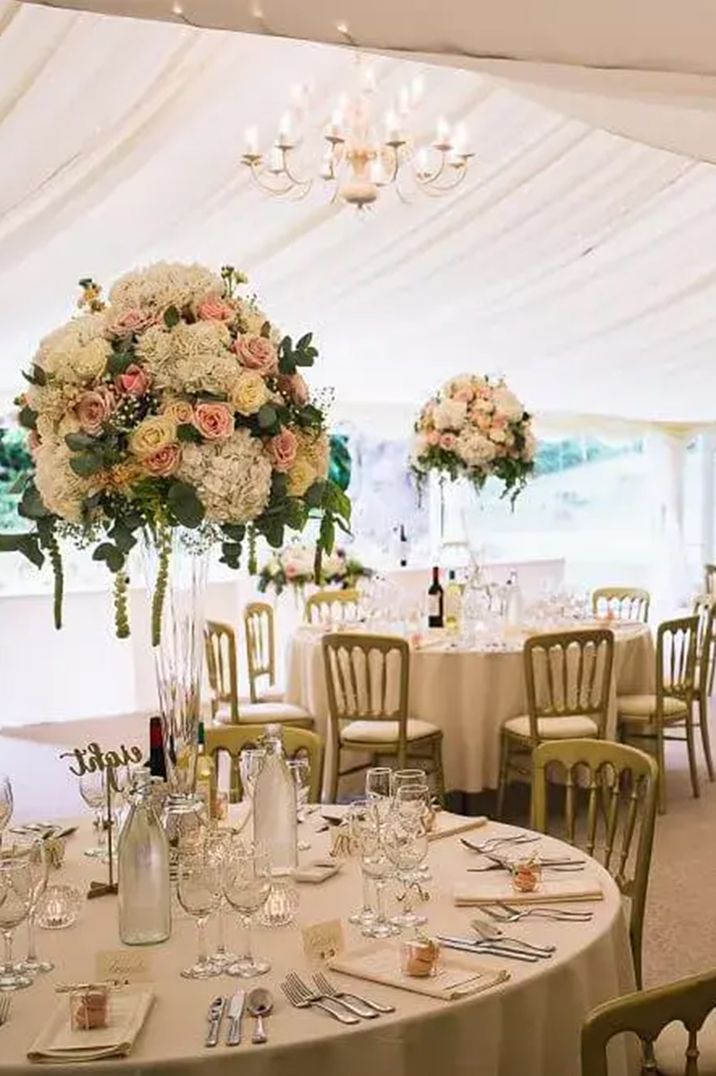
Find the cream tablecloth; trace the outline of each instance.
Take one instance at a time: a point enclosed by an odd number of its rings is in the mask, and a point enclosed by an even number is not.
[[[411,715],[430,722],[444,730],[443,761],[447,789],[474,793],[498,786],[500,729],[505,720],[526,713],[526,699],[521,646],[517,641],[511,650],[462,650],[428,647],[411,653],[409,705]],[[286,700],[301,706],[314,716],[318,731],[328,736],[328,710],[320,632],[317,628],[302,627],[292,637],[287,656]],[[649,629],[643,625],[612,625],[616,639],[613,695],[653,691],[654,678],[654,647]],[[616,712],[612,704],[607,736],[614,737]],[[333,745],[328,742],[329,757]]]
[[[181,979],[178,971],[194,957],[195,925],[187,919],[176,920],[170,942],[143,950],[152,964],[156,1001],[130,1058],[74,1066],[54,1065],[52,1070],[62,1076],[83,1072],[91,1076],[114,1070],[138,1076],[161,1072],[184,1076],[298,1076],[432,1076],[439,1070],[454,1076],[579,1076],[578,1048],[580,1028],[587,1012],[598,1003],[633,989],[633,973],[623,910],[613,881],[596,863],[589,865],[590,876],[600,878],[606,899],[592,904],[594,919],[586,924],[529,922],[511,928],[513,933],[533,941],[549,941],[558,947],[554,958],[533,965],[480,955],[479,964],[509,969],[511,980],[480,995],[448,1003],[356,980],[343,980],[361,992],[396,1005],[396,1013],[349,1028],[338,1024],[321,1012],[292,1010],[278,987],[281,977],[289,968],[308,974],[297,927],[255,931],[255,950],[271,960],[273,970],[255,982],[275,994],[275,1011],[268,1022],[270,1045],[251,1047],[249,1021],[245,1021],[244,1043],[237,1048],[204,1049],[205,1012],[212,997],[233,992],[240,981],[223,976],[200,983]],[[62,932],[39,931],[41,953],[55,961],[57,969],[13,997],[11,1021],[0,1029],[0,1076],[25,1076],[38,1070],[24,1056],[55,1004],[54,983],[91,978],[96,949],[119,947],[114,896],[84,903],[80,922]],[[432,931],[466,934],[473,909],[454,907],[451,888],[456,881],[481,878],[465,871],[476,859],[454,836],[430,844],[430,862],[435,879],[429,886],[433,899],[426,906]],[[357,931],[344,920],[361,900],[357,863],[348,863],[339,875],[321,885],[302,885],[298,927],[342,916],[349,947],[364,943]],[[85,887],[98,868],[81,855],[88,834],[72,837],[62,878]],[[315,826],[315,817],[302,828],[314,847],[303,858],[325,854],[327,835],[306,833]],[[626,1076],[628,1067],[623,1047],[617,1044],[610,1076]],[[485,837],[511,828],[490,822],[478,832]],[[541,844],[546,853],[565,846],[546,837]],[[228,939],[233,948],[239,943],[231,929]]]

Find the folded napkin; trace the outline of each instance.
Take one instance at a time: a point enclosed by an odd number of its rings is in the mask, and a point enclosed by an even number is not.
[[[579,879],[565,878],[542,880],[536,891],[524,893],[514,890],[509,878],[503,875],[486,873],[478,879],[457,883],[453,891],[455,905],[473,906],[500,903],[506,903],[512,905],[558,903],[570,903],[576,901],[594,901],[603,899],[603,892],[599,880],[593,877],[581,875]]]
[[[138,992],[115,990],[110,993],[109,1004],[109,1024],[108,1028],[74,1032],[71,1027],[69,1012],[69,997],[65,994],[59,999],[48,1022],[30,1048],[27,1055],[30,1061],[46,1063],[69,1063],[100,1060],[106,1058],[124,1056],[130,1053],[142,1027],[153,1001],[153,993],[144,991]]]
[[[488,820],[486,816],[475,816],[470,818],[438,812],[436,819],[435,829],[429,833],[428,840],[433,841],[463,833],[476,828],[484,826]]]
[[[445,955],[445,950],[441,951],[438,972],[434,977],[424,978],[408,976],[402,971],[400,949],[397,943],[384,942],[363,947],[341,955],[330,962],[330,968],[339,973],[447,1001],[478,993],[507,980],[509,976],[508,972],[485,967],[466,959]]]

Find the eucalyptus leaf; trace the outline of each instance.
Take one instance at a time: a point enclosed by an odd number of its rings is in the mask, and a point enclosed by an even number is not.
[[[181,319],[180,311],[175,306],[171,305],[166,310],[164,314],[164,322],[167,328],[171,329],[178,324]]]
[[[69,464],[74,473],[81,477],[89,477],[97,473],[103,469],[103,461],[98,455],[85,451],[70,458]]]
[[[183,423],[177,426],[177,437],[180,442],[193,442],[198,443],[203,440],[202,436],[198,429],[190,423]]]
[[[175,479],[170,486],[168,496],[168,503],[178,522],[189,529],[198,527],[203,520],[205,512],[204,507],[193,487],[187,483]]]

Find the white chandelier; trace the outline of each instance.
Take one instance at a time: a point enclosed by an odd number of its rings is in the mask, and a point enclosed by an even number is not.
[[[376,202],[383,188],[392,187],[402,201],[410,201],[415,192],[437,197],[449,194],[463,182],[473,155],[467,144],[467,130],[462,122],[453,127],[442,117],[438,118],[433,140],[421,142],[411,131],[415,111],[423,97],[423,79],[419,76],[400,89],[396,100],[382,110],[373,67],[363,63],[358,51],[353,88],[341,94],[320,139],[306,124],[312,89],[305,85],[292,88],[289,106],[279,122],[276,137],[266,153],[260,149],[257,126],[247,127],[242,162],[249,170],[253,181],[262,191],[277,197],[304,198],[319,181],[331,192],[331,202],[341,201],[362,210]]]

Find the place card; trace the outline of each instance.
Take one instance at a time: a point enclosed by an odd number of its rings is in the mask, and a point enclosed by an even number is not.
[[[306,927],[302,931],[302,936],[304,951],[307,959],[311,962],[328,963],[345,950],[345,942],[341,920],[331,920]]]
[[[130,951],[123,949],[97,951],[95,962],[95,978],[100,982],[110,981],[122,984],[147,982],[152,980],[149,955],[146,951]]]

